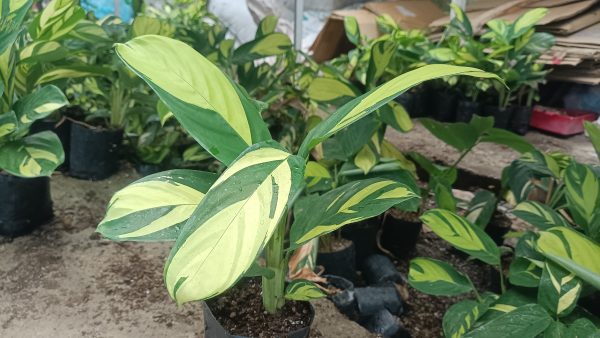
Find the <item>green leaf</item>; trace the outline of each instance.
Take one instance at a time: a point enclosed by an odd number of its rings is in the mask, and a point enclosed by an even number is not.
[[[37,79],[36,84],[42,84],[63,79],[69,79],[87,77],[109,77],[112,75],[112,71],[109,67],[103,66],[98,66],[83,64],[74,64],[72,65],[62,66],[54,68],[44,73]]]
[[[294,280],[287,285],[285,292],[285,298],[289,300],[302,301],[307,301],[326,297],[326,295],[317,285],[312,282],[305,280]]]
[[[579,318],[572,322],[569,326],[569,333],[576,337],[600,338],[600,331],[596,324],[587,318]]]
[[[465,75],[467,76],[500,79],[495,75],[484,72],[474,68],[445,65],[428,65],[418,69],[402,74],[369,92],[358,97],[347,103],[310,131],[300,147],[299,155],[306,158],[312,148],[340,130],[348,126],[381,107],[405,91],[425,81],[446,76],[457,75]]]
[[[278,23],[278,17],[277,17],[273,15],[266,15],[260,22],[258,26],[256,34],[256,38],[260,38],[261,37],[269,34],[274,33]]]
[[[555,264],[550,262],[546,262],[539,284],[538,295],[538,304],[542,305],[555,316],[565,316],[571,313],[577,304],[578,299],[582,288],[582,284],[575,274],[564,270]]]
[[[344,23],[345,33],[348,40],[349,41],[353,44],[357,46],[360,44],[361,39],[361,35],[358,23],[356,18],[351,16],[345,16],[344,19]]]
[[[446,210],[452,212],[456,212],[456,199],[455,199],[452,191],[452,187],[444,177],[432,176],[431,175],[429,185],[431,190],[434,192],[435,200],[437,208]]]
[[[61,60],[65,58],[68,54],[70,52],[59,43],[54,41],[34,41],[23,48],[20,52],[20,58],[19,62],[24,63],[47,62],[51,62]]]
[[[467,220],[485,230],[493,215],[496,210],[497,200],[496,196],[491,192],[487,190],[478,190],[475,194],[469,203],[468,208],[464,216]]]
[[[319,163],[314,161],[308,161],[305,170],[304,176],[306,183],[307,190],[310,192],[327,190],[331,190],[333,187],[333,179],[328,169]]]
[[[244,277],[265,277],[269,279],[275,277],[275,272],[274,270],[260,265],[255,261],[248,270],[244,273]]]
[[[540,305],[534,304],[529,304],[517,308],[494,319],[474,329],[463,336],[465,338],[487,338],[491,337],[498,338],[511,338],[515,337],[526,338],[534,338],[541,333],[551,324],[552,320],[545,310]]]
[[[165,282],[169,294],[180,304],[191,301],[211,298],[223,292],[236,283],[252,265],[271,237],[286,212],[289,199],[296,193],[303,181],[303,159],[285,152],[274,140],[250,147],[222,174],[208,191],[190,218],[182,228],[179,236],[170,254],[164,270]]]
[[[491,238],[480,228],[472,224],[464,218],[446,210],[434,209],[425,213],[421,216],[421,220],[434,232],[439,236],[457,249],[466,253],[482,261],[491,265],[496,265],[500,264],[500,251]]]
[[[24,177],[29,177],[50,176],[55,169],[64,161],[64,152],[59,138],[52,131],[45,131],[3,144],[0,148],[0,168],[13,175]]]
[[[556,226],[563,226],[567,227],[568,225],[562,216],[544,204],[533,201],[526,201],[518,204],[512,211],[514,215],[542,230],[546,230]]]
[[[414,125],[408,113],[402,105],[394,101],[390,101],[387,105],[382,106],[379,110],[379,115],[382,121],[393,128],[401,132],[407,132],[413,129]]]
[[[521,136],[506,130],[493,128],[488,130],[486,134],[481,137],[481,142],[493,143],[497,144],[504,145],[520,153],[524,153],[532,151],[535,149],[534,146],[523,137]]]
[[[22,30],[22,24],[28,11],[32,4],[32,0],[4,0],[0,3],[2,7],[0,13],[0,55],[4,54],[5,51],[12,47],[15,41]]]
[[[451,265],[441,261],[428,258],[415,258],[410,261],[410,265],[408,277],[409,284],[414,288],[424,293],[439,296],[452,296],[461,294],[472,291],[473,287],[468,277],[455,270]]]
[[[353,223],[379,215],[393,206],[406,201],[420,198],[415,192],[402,183],[383,178],[372,178],[349,183],[328,192],[320,196],[309,196],[298,201],[295,206],[294,211],[295,219],[290,231],[291,250],[314,238],[334,231],[347,224]]]
[[[271,33],[246,43],[238,47],[234,52],[232,58],[232,62],[236,64],[242,64],[266,57],[283,54],[292,47],[292,43],[288,35],[281,33]]]
[[[136,73],[150,85],[187,131],[209,152],[218,159],[228,165],[250,145],[270,139],[269,131],[260,114],[260,107],[229,79],[213,64],[186,44],[169,38],[151,35],[134,38],[125,44],[116,44],[116,51],[119,57]]]
[[[381,127],[381,123],[372,116],[368,116],[340,131],[331,138],[322,143],[323,154],[326,159],[347,161],[353,157],[365,146],[369,144],[373,136]]]
[[[34,40],[56,40],[68,34],[76,25],[79,21],[85,18],[85,11],[78,5],[79,1],[73,0],[52,0],[34,19],[29,28],[29,32]]]
[[[445,337],[452,338],[460,338],[474,326],[479,318],[486,313],[490,305],[495,299],[498,296],[492,295],[488,295],[480,302],[472,300],[464,300],[454,304],[446,311],[443,317],[443,330]]]
[[[600,289],[600,259],[600,246],[583,235],[569,228],[563,227],[556,227],[541,232],[536,244],[539,251],[550,260],[571,272],[575,273],[576,276],[598,289]]]
[[[312,80],[307,90],[307,94],[309,98],[318,102],[335,104],[340,102],[345,103],[359,95],[359,92],[349,84],[335,78],[317,77]]]
[[[543,338],[565,338],[572,337],[566,325],[558,321],[553,321],[544,332]],[[573,337],[574,338],[577,336]]]
[[[108,36],[107,32],[100,25],[95,22],[90,21],[85,19],[78,22],[66,37],[82,41],[93,44],[97,46],[104,45],[110,46],[113,42],[112,38]]]
[[[584,229],[588,229],[588,225],[591,221],[594,214],[600,207],[600,179],[588,166],[574,162],[572,162],[567,168],[564,175],[564,182],[566,189],[566,195],[568,203],[568,208],[575,222]]]
[[[423,126],[434,136],[459,151],[464,151],[474,147],[477,143],[480,136],[475,129],[468,124],[464,123],[443,123],[429,118],[425,118],[420,120]]]
[[[456,54],[449,48],[441,47],[439,48],[434,48],[430,50],[427,52],[428,56],[436,61],[443,62],[448,62],[456,59]]]
[[[515,257],[511,263],[509,269],[509,278],[510,282],[514,285],[526,287],[538,287],[542,273],[542,269],[529,259],[522,257]]]
[[[19,123],[23,126],[28,126],[35,121],[47,117],[55,111],[65,106],[69,103],[65,96],[59,88],[50,84],[49,86],[44,86],[25,96],[15,103],[13,107]]]
[[[584,121],[584,126],[590,140],[596,151],[598,158],[599,160],[600,158],[600,125],[597,124],[592,122],[586,121]]]
[[[15,111],[11,111],[6,113],[0,114],[0,140],[4,137],[11,134],[16,130],[17,130],[18,123],[17,118],[14,112]]]
[[[391,40],[381,40],[374,43],[371,47],[371,53],[366,75],[366,83],[368,88],[372,88],[376,86],[379,79],[385,72],[397,49],[396,43]]]
[[[535,8],[524,13],[519,16],[514,22],[513,27],[512,38],[515,39],[523,35],[530,29],[536,25],[541,19],[545,17],[549,10],[545,8]]]
[[[189,218],[217,178],[217,174],[191,170],[177,169],[150,175],[131,184],[114,194],[109,203],[105,217],[98,226],[97,231],[107,238],[117,241],[176,241],[181,227]]]
[[[361,169],[366,176],[369,172],[377,163],[377,157],[369,145],[367,144],[357,153],[354,159],[354,163],[357,167]]]

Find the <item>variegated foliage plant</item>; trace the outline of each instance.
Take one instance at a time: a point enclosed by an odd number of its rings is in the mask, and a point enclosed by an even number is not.
[[[49,176],[64,159],[64,153],[60,141],[56,135],[49,131],[29,135],[29,129],[32,123],[47,116],[68,103],[62,92],[56,86],[34,86],[31,90],[24,93],[18,90],[17,85],[19,81],[17,75],[18,67],[24,64],[23,54],[37,44],[37,40],[28,44],[29,40],[24,28],[23,22],[31,6],[31,1],[3,0],[0,4],[0,96],[0,169],[17,176],[28,177]],[[32,35],[33,40],[38,36]]]
[[[407,89],[424,81],[442,76],[458,74],[480,77],[491,76],[472,68],[437,66],[425,67],[398,77],[349,102],[311,130],[295,155],[272,140],[261,114],[263,105],[249,97],[243,89],[232,81],[213,64],[184,43],[166,37],[146,35],[116,46],[116,52],[126,65],[150,85],[187,131],[207,150],[228,168],[219,176],[187,170],[176,170],[155,174],[134,183],[115,194],[109,204],[106,218],[98,225],[98,231],[110,239],[144,241],[166,240],[175,241],[164,270],[166,286],[170,295],[179,303],[212,298],[224,292],[245,275],[263,274],[263,300],[267,311],[275,312],[283,305],[285,297],[292,299],[306,299],[318,294],[310,284],[292,284],[284,294],[284,287],[288,249],[354,221],[374,216],[392,206],[419,196],[402,182],[385,179],[374,179],[350,184],[309,201],[319,206],[311,212],[318,215],[309,219],[298,217],[289,231],[290,212],[305,186],[305,171],[311,150],[329,137],[367,116]],[[263,250],[267,268],[260,268],[254,263]]]
[[[450,307],[443,318],[443,326],[446,337],[487,337],[505,333],[509,324],[512,335],[516,332],[522,337],[598,337],[600,320],[578,306],[579,298],[600,289],[600,174],[597,166],[582,164],[567,156],[556,154],[546,154],[532,149],[510,165],[504,175],[505,184],[518,203],[512,212],[518,217],[534,226],[536,231],[522,231],[513,250],[513,256],[508,272],[508,280],[513,287],[506,290],[500,256],[500,250],[488,236],[478,226],[467,219],[445,210],[432,210],[423,215],[422,220],[430,229],[454,247],[483,262],[496,267],[500,274],[502,294],[498,295],[488,293],[480,295],[467,276],[462,274],[446,263],[420,257],[410,262],[409,283],[415,288],[428,294],[450,296],[471,292],[475,292],[477,300],[464,300]],[[587,124],[594,146],[600,149],[599,128]],[[532,194],[534,189],[539,189],[546,194]]]

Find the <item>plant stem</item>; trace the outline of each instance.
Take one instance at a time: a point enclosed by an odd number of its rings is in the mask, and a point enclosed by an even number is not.
[[[501,291],[503,295],[506,291],[506,287],[504,279],[502,264],[501,262],[498,266],[498,269],[500,277],[500,281]]]
[[[274,233],[265,248],[266,267],[274,271],[275,275],[271,278],[262,277],[263,306],[267,312],[273,314],[282,308],[285,302],[284,295],[285,279],[286,273],[287,261],[284,250],[284,241],[286,230],[287,216],[287,212],[285,212],[276,228]]]

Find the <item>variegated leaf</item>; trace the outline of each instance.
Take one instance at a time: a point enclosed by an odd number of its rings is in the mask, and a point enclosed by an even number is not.
[[[557,316],[566,316],[574,309],[582,289],[582,284],[575,274],[565,270],[550,262],[546,262],[540,281],[538,291],[538,303],[543,306],[552,313]]]
[[[493,215],[496,210],[497,203],[497,199],[495,195],[491,192],[487,190],[480,190],[475,193],[475,195],[469,203],[468,208],[464,216],[467,220],[485,230]]]
[[[308,161],[306,166],[304,175],[306,183],[306,187],[309,192],[320,191],[325,190],[329,190],[333,188],[333,179],[328,169],[319,163],[314,161]]]
[[[218,159],[228,165],[241,153],[252,144],[271,139],[268,129],[260,114],[261,108],[258,103],[252,100],[211,62],[184,43],[166,37],[146,35],[131,40],[125,44],[117,44],[116,49],[117,54],[125,63],[130,68],[149,84],[187,131],[208,151]]]
[[[555,227],[541,232],[536,244],[537,249],[545,256],[553,262],[573,273],[579,278],[600,290],[600,258],[600,245],[574,230],[564,227]]]
[[[461,294],[472,291],[474,287],[468,277],[459,272],[450,265],[441,261],[428,258],[416,258],[410,261],[410,265],[408,277],[409,284],[414,288],[424,293],[439,296],[452,296]]]
[[[568,203],[568,208],[572,216],[577,224],[587,231],[588,226],[593,218],[594,214],[600,207],[600,179],[588,166],[574,162],[572,162],[565,171],[564,176],[564,182],[566,189],[566,195]]]
[[[379,215],[393,206],[412,199],[420,199],[419,195],[403,184],[392,180],[379,178],[372,178],[349,183],[319,196],[309,196],[297,202],[294,209],[295,220],[290,231],[290,245],[293,249],[314,238],[334,231],[347,224],[356,222]]]
[[[466,253],[484,262],[492,265],[496,265],[500,264],[500,251],[492,239],[480,228],[472,224],[464,218],[450,211],[438,209],[434,209],[427,212],[421,216],[421,220],[434,232],[439,236],[457,249]]]
[[[486,338],[490,337],[499,338],[510,338],[514,337],[527,338],[535,338],[547,328],[551,324],[552,320],[546,311],[539,304],[527,304],[505,313],[483,324],[472,330],[463,336],[465,338]]]
[[[533,201],[526,201],[518,204],[512,211],[514,215],[542,230],[546,230],[556,226],[568,226],[567,222],[565,221],[563,217],[546,205]]]
[[[534,262],[524,257],[515,257],[511,263],[509,269],[509,279],[512,284],[525,287],[538,287],[542,273],[542,269]]]
[[[307,91],[309,98],[318,102],[337,104],[343,104],[359,95],[359,92],[351,85],[335,78],[323,77],[317,77],[311,81]]]
[[[6,113],[0,114],[0,140],[4,137],[13,133],[17,128],[18,122],[17,123],[17,118],[14,112],[15,111],[11,111]]]
[[[375,87],[379,78],[385,73],[385,71],[396,52],[397,46],[395,42],[391,40],[381,40],[374,43],[371,47],[371,51],[366,76],[366,82],[369,89]]]
[[[499,79],[496,75],[484,72],[474,68],[445,65],[428,65],[403,74],[393,79],[369,92],[358,97],[347,103],[331,115],[319,125],[310,131],[300,147],[299,155],[306,158],[312,148],[340,130],[348,126],[376,110],[396,97],[405,91],[425,81],[446,76],[457,75]]]
[[[380,119],[388,125],[397,130],[401,132],[407,132],[413,129],[414,125],[408,113],[402,105],[394,101],[390,101],[387,105],[382,106],[379,110]]]
[[[41,119],[48,116],[55,111],[65,106],[69,103],[65,96],[59,88],[50,84],[49,86],[45,86],[23,97],[15,103],[13,107],[19,123],[22,126],[28,126],[36,120]]]
[[[110,200],[105,217],[98,226],[97,231],[109,239],[119,241],[172,241],[176,240],[181,227],[190,217],[206,193],[217,178],[217,174],[192,170],[176,169],[155,174],[145,177],[129,185],[116,193]]]
[[[600,126],[599,124],[587,121],[584,121],[584,126],[587,133],[589,137],[591,142],[595,149],[599,160],[600,160]]]
[[[69,51],[65,48],[59,43],[55,41],[35,41],[25,46],[20,52],[20,63],[50,62],[59,60],[64,59],[67,55]]]
[[[24,177],[50,176],[55,169],[64,161],[64,152],[59,138],[52,131],[45,131],[3,144],[0,148],[0,168],[13,175]]]
[[[294,280],[286,286],[285,294],[285,298],[290,300],[303,301],[307,301],[322,298],[327,296],[317,285],[312,282],[305,280]]]
[[[454,304],[447,310],[443,317],[443,330],[446,338],[461,338],[476,324],[478,319],[485,314],[491,303],[498,297],[492,294],[486,294],[480,302],[472,300],[464,300]]]
[[[12,47],[18,35],[22,30],[22,24],[28,11],[32,4],[32,0],[3,0],[0,4],[1,5],[0,20],[0,55],[4,54],[5,51]]]
[[[368,143],[362,147],[362,148],[356,155],[354,159],[354,163],[357,167],[361,169],[365,175],[369,173],[372,168],[377,164],[377,156]]]
[[[79,21],[85,18],[85,11],[79,5],[79,1],[73,0],[52,0],[47,5],[34,19],[29,28],[29,32],[34,40],[56,40],[68,34],[76,25]]]
[[[267,57],[283,54],[292,47],[292,43],[288,35],[281,33],[272,33],[262,36],[261,36],[238,47],[233,53],[232,62],[236,64],[242,64]]]
[[[344,19],[344,23],[345,33],[347,38],[351,43],[355,45],[359,45],[361,41],[361,34],[357,19],[355,17],[351,16],[345,16]]]
[[[271,237],[285,213],[289,199],[295,194],[303,180],[303,159],[285,152],[275,141],[254,145],[243,153],[219,178],[208,191],[190,218],[183,227],[169,257],[164,271],[166,286],[170,295],[179,304],[191,301],[211,298],[225,291],[241,278],[252,265]]]

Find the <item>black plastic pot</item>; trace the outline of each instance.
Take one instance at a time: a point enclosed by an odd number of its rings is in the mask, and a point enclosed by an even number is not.
[[[205,330],[204,335],[205,338],[249,338],[242,336],[236,336],[229,334],[217,320],[210,309],[210,307],[204,302],[202,302],[203,306],[203,313]],[[289,333],[284,337],[291,338],[307,338],[310,332],[310,328],[314,319],[315,311],[314,313],[314,308],[311,303],[310,308],[310,317],[309,324],[305,327],[295,331]]]
[[[471,120],[474,115],[481,115],[482,106],[479,102],[466,100],[460,100],[457,105],[456,112],[456,122],[463,122],[467,123]]]
[[[509,130],[518,134],[522,135],[526,134],[529,129],[529,124],[532,112],[532,107],[522,106],[513,107],[512,117],[509,123]]]
[[[354,282],[356,281],[356,254],[354,242],[350,242],[350,245],[340,251],[326,252],[319,252],[317,256],[317,264],[323,266],[326,274],[339,276]]]
[[[454,122],[456,119],[457,97],[456,93],[450,92],[438,91],[431,94],[431,111],[435,119],[442,122]]]
[[[347,225],[342,230],[342,236],[347,239],[353,241],[355,248],[355,259],[359,266],[357,267],[361,268],[361,265],[365,258],[371,255],[380,252],[378,251],[376,238],[379,226],[378,222],[380,218],[374,218],[367,220]]]
[[[376,254],[375,255],[368,256],[363,264],[363,275],[369,285],[379,285],[388,284],[389,282],[400,283],[402,282],[402,276],[393,263],[388,257]]]
[[[354,292],[357,304],[359,315],[363,317],[372,316],[382,309],[386,309],[391,313],[395,315],[399,315],[403,313],[404,309],[402,300],[398,292],[394,286],[391,284],[387,286],[380,286],[355,288]]]
[[[69,165],[70,144],[71,132],[71,126],[72,124],[70,120],[64,119],[60,121],[56,121],[47,117],[46,119],[38,120],[33,123],[30,128],[30,134],[34,134],[39,132],[48,131],[53,131],[59,138],[62,144],[64,151],[65,155],[65,159],[63,163],[56,169],[62,171],[68,171]]]
[[[397,218],[390,213],[385,218],[381,232],[380,238],[380,242],[383,248],[387,250],[397,257],[402,257],[406,255],[415,248],[418,239],[422,228],[422,222],[412,222]]]
[[[136,171],[139,175],[143,177],[157,173],[162,171],[162,169],[159,165],[151,164],[140,163],[135,166]]]
[[[331,275],[324,275],[323,277],[327,279],[328,284],[339,290],[338,292],[333,294],[328,297],[334,304],[338,310],[349,318],[355,320],[358,318],[358,313],[354,291],[354,284],[350,281],[342,277]]]
[[[421,93],[417,91],[408,91],[398,96],[397,100],[405,109],[408,112],[409,116],[415,118],[423,116],[423,111],[421,108]]]
[[[371,332],[375,333],[383,337],[391,337],[397,333],[402,327],[398,318],[392,314],[386,309],[380,310],[367,320],[364,326]]]
[[[11,237],[15,237],[29,233],[39,226],[51,220],[53,216],[49,179],[48,177],[29,178],[22,178],[0,172],[0,235]]]
[[[494,128],[507,129],[512,116],[512,108],[510,107],[501,108],[497,106],[484,106],[484,116],[494,116]]]
[[[123,134],[122,130],[92,129],[77,123],[73,123],[71,130],[71,149],[69,175],[77,178],[95,180],[101,180],[109,177],[118,171],[119,167],[119,156],[118,151],[122,141]]]

